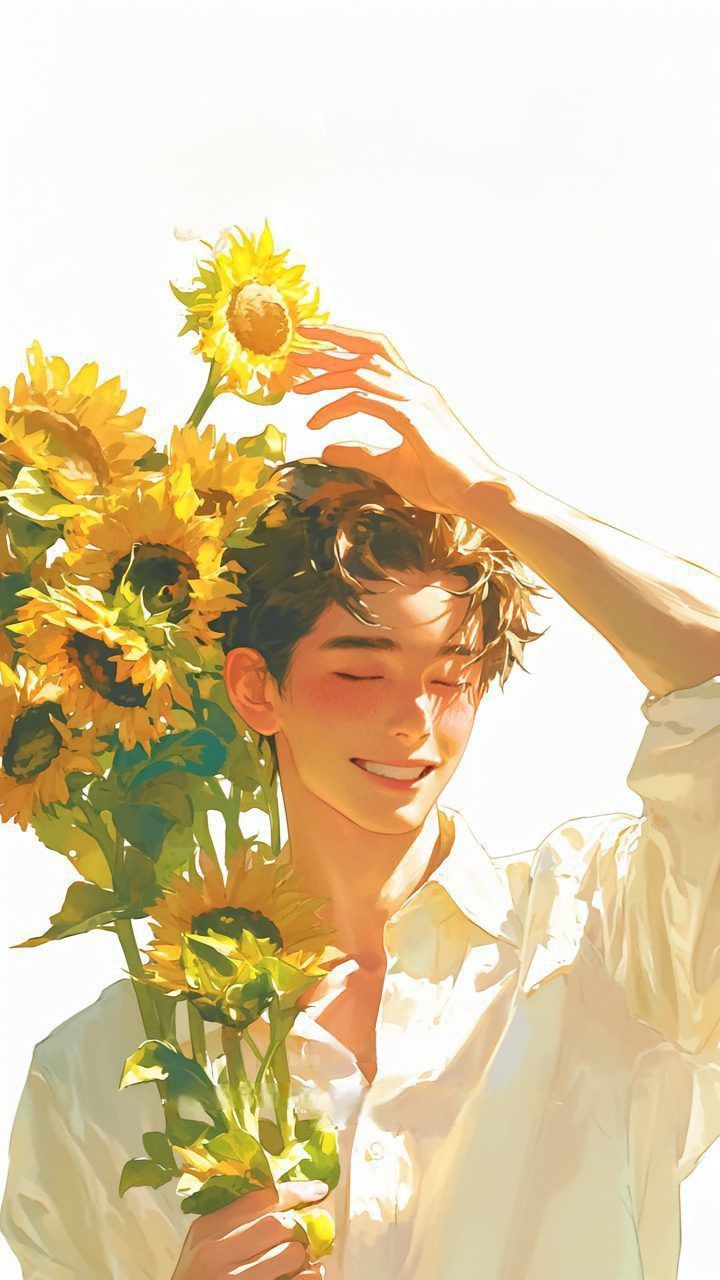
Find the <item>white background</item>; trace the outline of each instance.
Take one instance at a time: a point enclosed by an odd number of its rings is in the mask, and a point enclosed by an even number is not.
[[[718,525],[718,116],[720,49],[711,4],[687,0],[485,0],[383,3],[122,1],[37,0],[3,19],[0,382],[13,379],[34,336],[73,364],[97,357],[105,374],[120,372],[129,388],[128,406],[148,405],[147,424],[161,439],[189,413],[206,371],[177,333],[181,314],[166,281],[189,282],[195,248],[173,232],[213,238],[233,221],[257,231],[267,215],[280,245],[306,264],[338,323],[386,331],[414,370],[436,385],[493,456],[539,486],[585,511],[720,572]],[[642,732],[643,689],[604,640],[557,598],[541,605],[548,634],[528,651],[529,675],[515,671],[503,695],[493,692],[481,707],[473,743],[445,799],[464,809],[480,839],[497,854],[530,847],[568,816],[640,808],[624,781]],[[65,864],[14,827],[4,827],[0,932],[3,1046],[0,1157],[4,1160],[12,1117],[34,1044],[121,974],[121,956],[112,938],[97,935],[31,951],[9,951],[9,944],[41,931],[69,881]],[[717,1277],[720,1255],[717,1199],[720,1153],[716,1148],[685,1183],[682,1280]],[[321,441],[303,428],[309,402],[289,397],[270,414],[288,434],[288,456],[317,454]],[[228,431],[261,430],[270,415],[227,398],[212,415]],[[17,1277],[18,1266],[0,1241],[0,1276]],[[358,436],[357,422],[335,429],[331,438]]]

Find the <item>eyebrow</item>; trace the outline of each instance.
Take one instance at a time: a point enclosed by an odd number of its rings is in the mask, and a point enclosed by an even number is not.
[[[334,637],[323,643],[319,648],[324,649],[356,650],[361,649],[381,651],[400,651],[400,646],[391,637],[373,637],[348,634]],[[447,644],[438,650],[436,656],[456,655],[466,657],[472,657],[475,651],[467,645],[459,644]]]

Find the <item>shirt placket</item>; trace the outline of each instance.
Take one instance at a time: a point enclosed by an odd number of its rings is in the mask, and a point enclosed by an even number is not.
[[[350,1148],[347,1202],[347,1235],[346,1268],[342,1272],[342,1280],[365,1280],[370,1271],[382,1275],[400,1275],[402,1263],[397,1230],[403,1189],[413,1174],[401,1126],[387,1127],[388,1103],[398,1088],[398,1080],[388,1053],[386,1023],[392,1019],[393,983],[391,976],[399,962],[395,941],[397,916],[387,922],[384,932],[386,971],[375,1030],[377,1071],[374,1079],[367,1087],[360,1106]]]

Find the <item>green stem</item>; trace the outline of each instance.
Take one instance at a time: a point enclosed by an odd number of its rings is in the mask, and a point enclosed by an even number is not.
[[[160,1025],[152,994],[143,981],[143,967],[131,920],[117,920],[113,926],[122,947],[129,973],[134,980],[133,986],[147,1039],[157,1039],[160,1034]]]
[[[251,1051],[258,1061],[262,1063],[263,1059],[263,1054],[255,1042],[248,1029],[243,1032],[243,1038],[248,1045]]]
[[[283,1140],[284,1145],[289,1145],[293,1137],[293,1127],[290,1100],[291,1083],[285,1038],[278,1043],[278,1048],[274,1057],[272,1070],[277,1085],[276,1118]]]
[[[225,853],[226,863],[236,848],[240,829],[240,814],[242,810],[242,793],[240,789],[231,785],[230,793],[227,799],[226,808],[224,812],[225,830]]]
[[[143,966],[131,919],[114,921],[112,928],[116,934],[122,948],[133,987],[146,1037],[151,1040],[160,1038],[162,1034],[162,1026],[159,1012],[152,992],[143,980]],[[161,1082],[156,1082],[163,1110],[166,1125],[179,1115],[178,1102],[169,1098],[165,1085]],[[113,875],[121,870],[124,850],[124,838],[116,832],[113,854]]]
[[[271,846],[274,856],[278,856],[281,850],[281,835],[277,783],[271,783],[266,794],[270,820],[270,840]]]
[[[190,1036],[194,1059],[207,1071],[208,1060],[205,1027],[204,1021],[192,1002],[188,1001],[187,1006]]]
[[[271,1090],[276,1119],[285,1147],[292,1141],[294,1129],[290,1099],[291,1081],[288,1061],[285,1035],[280,1031],[280,1010],[277,995],[270,1002],[269,1011],[270,1046],[260,1067],[255,1085],[256,1096],[260,1098],[260,1086],[266,1071],[269,1067],[272,1082]]]
[[[250,1111],[248,1095],[250,1087],[242,1053],[241,1034],[232,1027],[223,1026],[221,1035],[223,1052],[225,1057],[229,1092],[231,1105],[238,1123],[246,1131],[253,1132],[255,1125]]]
[[[188,419],[188,425],[198,426],[207,412],[216,396],[218,387],[222,377],[222,373],[216,369],[215,363],[211,362],[210,368],[206,385]]]
[[[255,1085],[256,1092],[260,1090],[265,1074],[270,1067],[278,1047],[278,1043],[274,1041],[271,1034],[270,1044],[265,1054],[262,1058],[258,1072],[256,1076]]]
[[[198,807],[195,814],[194,824],[195,828],[195,833],[201,846],[209,855],[219,868],[219,859],[210,830],[207,810]]]

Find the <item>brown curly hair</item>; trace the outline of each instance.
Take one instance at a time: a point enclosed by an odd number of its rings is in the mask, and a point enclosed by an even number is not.
[[[468,606],[463,625],[472,648],[482,631],[482,645],[473,652],[468,664],[483,662],[475,688],[477,702],[497,676],[502,689],[515,662],[521,667],[525,645],[545,633],[531,631],[526,616],[537,611],[531,597],[547,595],[509,549],[467,520],[414,507],[381,480],[361,470],[331,466],[316,459],[301,459],[280,465],[272,475],[277,494],[261,516],[246,545],[228,550],[228,565],[235,569],[240,598],[238,609],[218,620],[225,652],[236,647],[249,647],[261,653],[273,678],[282,690],[296,643],[310,631],[328,604],[338,603],[360,621],[374,626],[375,616],[361,597],[372,593],[371,581],[394,580],[391,570],[453,573],[460,579],[457,594],[467,596]]]

